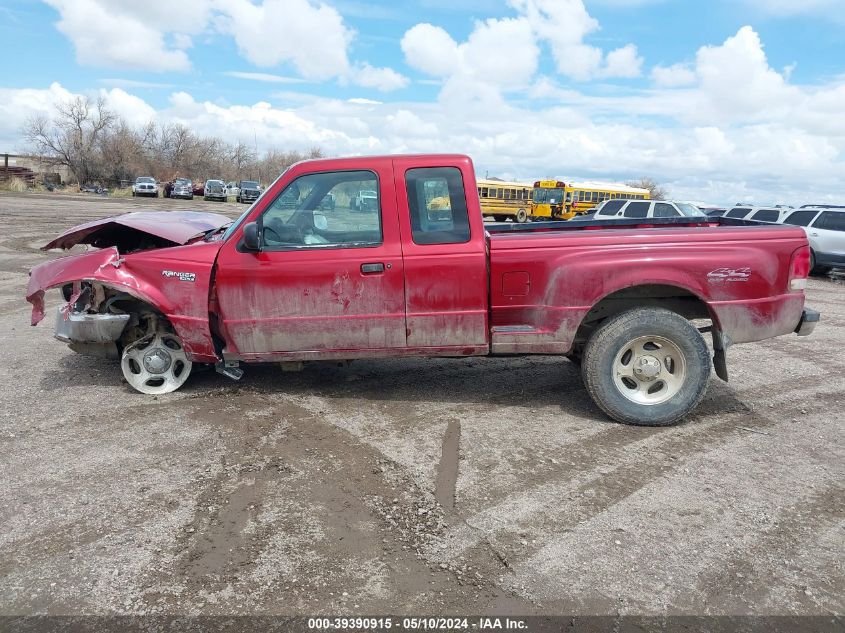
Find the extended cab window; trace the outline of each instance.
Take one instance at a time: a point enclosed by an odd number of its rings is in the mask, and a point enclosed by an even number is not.
[[[818,210],[800,210],[790,214],[784,221],[784,224],[806,227],[818,213]]]
[[[290,182],[262,215],[262,233],[263,245],[267,250],[311,247],[334,248],[379,245],[382,241],[379,189],[376,175],[369,171],[344,171],[304,175]]]
[[[459,243],[469,242],[470,231],[467,207],[461,171],[451,167],[409,169],[405,174],[413,242],[423,245]]]

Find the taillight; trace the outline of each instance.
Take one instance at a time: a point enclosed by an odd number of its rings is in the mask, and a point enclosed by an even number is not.
[[[806,288],[808,278],[810,271],[810,247],[804,246],[793,252],[790,264],[789,283],[789,289],[792,291],[802,290]]]

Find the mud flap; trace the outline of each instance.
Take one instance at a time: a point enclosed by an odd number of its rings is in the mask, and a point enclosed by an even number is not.
[[[717,328],[713,327],[712,331],[713,345],[714,350],[713,363],[716,375],[725,382],[728,382],[728,375],[726,351],[731,344],[730,338]]]

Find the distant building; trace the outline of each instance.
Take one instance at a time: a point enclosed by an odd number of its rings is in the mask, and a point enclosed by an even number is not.
[[[61,165],[56,165],[37,156],[4,153],[0,155],[0,180],[5,180],[12,177],[17,177],[27,181],[44,181],[65,183],[72,179],[72,175],[68,167]]]

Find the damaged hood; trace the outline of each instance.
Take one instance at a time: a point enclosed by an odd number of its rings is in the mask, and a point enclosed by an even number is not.
[[[42,247],[42,250],[59,249],[69,249],[77,244],[86,244],[99,248],[116,247],[121,253],[148,248],[158,248],[185,244],[193,238],[208,231],[217,229],[231,222],[230,218],[217,213],[186,211],[143,211],[105,218],[77,226],[66,231]]]

